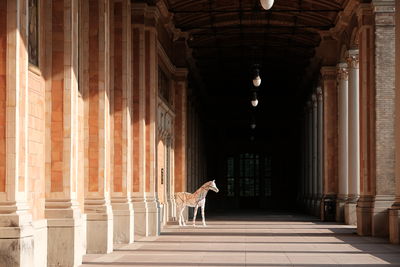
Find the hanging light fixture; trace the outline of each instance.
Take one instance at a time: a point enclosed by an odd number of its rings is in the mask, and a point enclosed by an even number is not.
[[[253,128],[253,131],[256,127],[256,121],[254,115],[253,115],[251,119],[251,123],[250,126],[252,130]]]
[[[257,93],[255,92],[253,92],[253,96],[251,102],[251,103],[253,107],[257,107],[259,101],[258,101],[257,97]]]
[[[260,0],[261,5],[263,9],[267,10],[271,9],[274,3],[274,0]]]
[[[253,84],[255,87],[259,87],[261,84],[261,78],[259,73],[259,69],[257,68],[255,68],[254,71]]]

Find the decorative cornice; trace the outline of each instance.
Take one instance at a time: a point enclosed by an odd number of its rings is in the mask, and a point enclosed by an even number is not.
[[[349,68],[353,68],[358,69],[359,67],[359,50],[357,49],[351,49],[346,53],[346,57],[347,63]]]
[[[336,80],[336,74],[337,76],[336,68],[332,66],[326,66],[322,67],[320,72],[321,72],[322,79],[323,81],[330,80]]]

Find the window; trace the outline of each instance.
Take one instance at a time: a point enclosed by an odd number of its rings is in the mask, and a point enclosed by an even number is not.
[[[228,157],[226,160],[227,195],[228,196],[235,196],[235,184],[238,186],[237,191],[240,197],[257,197],[261,196],[270,197],[272,194],[272,168],[271,157],[252,153],[241,153],[236,158],[237,161],[235,165],[235,157]]]
[[[159,94],[166,102],[170,103],[170,85],[169,80],[167,76],[164,71],[160,68],[159,67],[158,74],[158,86]]]
[[[227,174],[227,196],[234,196],[234,159],[233,157],[229,157],[227,160],[226,172]]]
[[[36,66],[39,66],[39,39],[38,28],[39,24],[38,11],[38,1],[40,0],[29,0],[29,6],[28,27],[28,45],[29,63]]]

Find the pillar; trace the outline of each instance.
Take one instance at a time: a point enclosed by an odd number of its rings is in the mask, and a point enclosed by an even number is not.
[[[28,88],[27,84],[28,68],[28,62],[26,24],[27,20],[26,11],[26,1],[7,0],[0,4],[1,9],[7,11],[1,14],[0,25],[0,39],[2,43],[0,47],[1,82],[0,86],[1,116],[0,126],[5,124],[5,128],[0,128],[0,155],[2,162],[0,166],[0,221],[1,227],[0,254],[4,256],[0,258],[0,266],[28,266],[33,262],[34,246],[32,216],[27,205],[28,197],[28,183],[27,134]]]
[[[396,113],[395,118],[397,118],[395,128],[396,154],[395,179],[396,177],[396,197],[394,203],[389,211],[389,225],[390,243],[400,244],[400,121],[398,118],[400,118],[400,27],[396,27],[395,55],[396,65],[396,76],[395,80],[396,92],[396,100],[395,107]],[[395,26],[400,25],[400,1],[396,1],[396,5]]]
[[[359,32],[360,70],[360,197],[357,204],[357,233],[360,235],[371,235],[372,231],[372,212],[374,197],[373,181],[376,173],[375,158],[375,127],[376,123],[375,112],[375,75],[374,71],[375,67],[374,42],[375,36],[373,7],[369,4],[360,4],[357,11],[357,15],[359,26]]]
[[[46,21],[46,76],[51,78],[46,80],[46,126],[48,130],[46,134],[46,192],[45,215],[48,221],[48,247],[47,258],[49,266],[76,266],[81,263],[84,250],[83,244],[86,240],[83,227],[86,221],[82,214],[77,202],[78,188],[78,133],[78,83],[76,74],[78,69],[78,1],[74,0],[65,0],[63,1],[46,1],[46,8],[47,12]]]
[[[312,205],[311,209],[312,214],[316,215],[316,211],[320,208],[316,208],[319,206],[317,197],[318,163],[318,110],[318,106],[317,97],[315,93],[312,96],[312,151]]]
[[[317,99],[317,201],[316,212],[317,216],[321,216],[321,205],[323,189],[323,163],[324,159],[323,154],[323,122],[324,124],[323,117],[323,97],[322,88],[318,86],[316,95]]]
[[[111,201],[113,212],[113,237],[114,243],[132,243],[134,240],[134,213],[132,201],[132,133],[131,123],[132,119],[131,115],[132,111],[132,85],[131,76],[132,66],[131,51],[132,47],[131,42],[131,6],[129,0],[113,0],[111,4],[111,37],[112,41],[111,50],[111,93],[113,101],[112,120],[113,129],[112,130],[113,144],[112,173],[113,180],[111,184]]]
[[[146,132],[145,117],[146,113],[145,68],[145,32],[144,19],[145,21],[144,11],[145,5],[137,3],[132,4],[132,49],[132,82],[133,86],[132,95],[133,116],[132,123],[132,154],[132,167],[133,191],[132,196],[134,212],[134,230],[135,236],[149,236],[148,225],[148,216],[147,207],[145,199],[146,187],[146,160],[145,156],[146,152]]]
[[[395,1],[373,0],[371,6],[361,5],[358,11],[359,21],[365,22],[359,37],[361,50],[360,69],[362,100],[365,93],[369,110],[373,111],[371,118],[367,116],[367,130],[372,136],[367,139],[367,152],[364,147],[361,153],[372,156],[365,161],[367,165],[366,172],[363,176],[362,188],[365,192],[363,199],[359,201],[359,216],[362,220],[362,226],[358,228],[359,234],[378,236],[389,236],[389,221],[388,210],[392,205],[395,199],[395,170],[396,166],[395,159],[396,152],[395,147],[396,142],[395,137],[395,95],[395,58],[393,54],[395,47]],[[371,67],[368,63],[371,59],[375,63]],[[371,42],[371,28],[373,37]]]
[[[156,174],[157,167],[156,166],[157,153],[156,134],[157,134],[156,121],[158,93],[158,82],[157,78],[158,72],[157,25],[158,15],[156,7],[148,6],[145,11],[145,66],[145,82],[146,104],[146,113],[145,117],[146,129],[146,151],[145,155],[146,161],[146,198],[148,217],[148,234],[151,236],[155,236],[160,234],[161,221],[160,220],[160,204],[158,200]]]
[[[359,123],[360,123],[359,116],[359,59],[358,50],[349,50],[347,56],[349,74],[348,91],[348,198],[345,205],[345,223],[353,225],[357,223],[356,210],[356,206],[360,191],[360,139],[359,132],[360,134]]]
[[[110,196],[111,190],[110,186],[111,180],[111,147],[110,114],[109,59],[110,44],[109,37],[110,0],[92,0],[83,2],[83,14],[87,15],[82,17],[82,23],[87,23],[89,29],[84,38],[87,38],[85,44],[89,46],[90,52],[88,55],[83,55],[82,61],[84,61],[83,65],[89,76],[88,83],[83,85],[89,94],[85,105],[87,125],[86,129],[87,143],[87,156],[88,160],[86,177],[85,182],[85,212],[87,215],[87,249],[88,253],[110,253],[113,249],[113,216]]]
[[[313,185],[313,134],[312,136],[313,130],[313,115],[312,117],[313,106],[312,101],[308,101],[307,104],[307,113],[308,118],[307,123],[308,131],[308,150],[307,148],[308,154],[308,168],[307,187],[308,195],[307,206],[307,210],[310,211],[312,210]]]
[[[321,134],[323,139],[320,149],[322,150],[322,181],[323,203],[320,208],[322,212],[321,217],[322,220],[334,220],[335,212],[335,204],[337,193],[337,166],[338,162],[337,153],[337,142],[338,134],[337,130],[338,124],[338,115],[337,117],[338,107],[336,81],[336,68],[331,66],[325,66],[321,68],[322,106],[322,121],[323,133]]]
[[[175,176],[174,185],[175,185],[174,192],[182,192],[187,191],[187,185],[186,180],[187,174],[186,163],[187,131],[187,88],[186,80],[187,74],[187,70],[182,70],[175,83],[175,127],[174,131],[175,139],[174,155],[175,165]]]
[[[338,193],[336,207],[336,222],[344,222],[344,207],[348,197],[348,72],[347,63],[339,63],[337,66],[338,94],[338,163]]]

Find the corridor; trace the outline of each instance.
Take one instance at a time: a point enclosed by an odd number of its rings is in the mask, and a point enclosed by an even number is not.
[[[400,246],[388,244],[387,239],[357,236],[355,227],[332,223],[321,222],[309,216],[276,213],[272,214],[253,213],[239,213],[216,216],[208,216],[208,227],[190,227],[180,228],[176,225],[168,225],[158,237],[143,238],[132,244],[115,247],[112,253],[105,255],[87,254],[83,259],[83,267],[106,266],[173,266],[177,267],[190,266],[287,266],[400,266]]]

